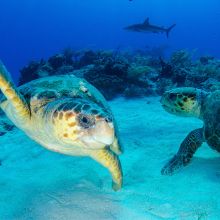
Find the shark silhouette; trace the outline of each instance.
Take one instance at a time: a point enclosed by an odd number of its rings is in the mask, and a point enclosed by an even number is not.
[[[131,25],[124,28],[126,30],[135,32],[152,33],[166,33],[166,36],[169,37],[169,34],[172,29],[177,25],[175,24],[174,24],[168,28],[161,27],[154,25],[150,24],[149,22],[149,18],[147,18],[143,23]]]

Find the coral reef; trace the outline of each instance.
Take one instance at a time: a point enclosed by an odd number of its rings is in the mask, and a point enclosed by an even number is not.
[[[151,49],[132,51],[118,51],[104,50],[96,51],[88,50],[74,51],[69,48],[65,49],[62,53],[50,57],[47,61],[43,60],[32,62],[21,70],[19,85],[40,77],[64,74],[72,74],[84,78],[100,90],[107,99],[112,99],[120,95],[124,96],[128,98],[162,94],[166,90],[174,87],[185,86],[191,86],[201,88],[210,91],[220,89],[220,61],[211,56],[203,56],[194,61],[191,54],[186,50],[175,51],[166,61],[161,55],[165,52],[159,47]]]

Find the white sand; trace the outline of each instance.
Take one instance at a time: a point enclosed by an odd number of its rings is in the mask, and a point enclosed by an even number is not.
[[[198,119],[176,117],[167,113],[160,107],[159,98],[145,98],[147,99],[131,100],[118,99],[110,103],[117,119],[125,151],[121,159],[124,172],[124,188],[119,192],[112,192],[111,187],[111,178],[107,171],[95,162],[87,158],[71,157],[60,155],[46,150],[33,142],[20,131],[15,130],[0,138],[0,158],[3,159],[0,177],[0,220],[79,220],[113,220],[166,219],[189,220],[220,219],[220,159],[218,154],[208,148],[205,143],[199,150],[190,165],[174,176],[162,176],[159,171],[167,161],[178,149],[179,145],[190,130],[201,127],[202,123]]]

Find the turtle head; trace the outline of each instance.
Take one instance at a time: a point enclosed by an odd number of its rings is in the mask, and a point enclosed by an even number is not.
[[[203,91],[201,90],[190,87],[182,87],[184,88],[179,88],[173,89],[164,93],[160,101],[163,107],[167,112],[180,116],[185,116],[200,117],[200,113],[202,97]]]
[[[105,108],[98,105],[82,99],[73,100],[66,101],[55,108],[52,114],[52,119],[53,129],[57,138],[63,143],[69,146],[80,147],[86,149],[99,149],[103,148],[107,145],[113,144],[115,139],[115,132],[112,115]]]

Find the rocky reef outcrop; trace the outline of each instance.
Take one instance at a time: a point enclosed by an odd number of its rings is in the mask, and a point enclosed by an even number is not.
[[[176,87],[185,86],[191,86],[204,89],[210,91],[220,89],[220,60],[210,56],[199,57],[197,60],[193,60],[191,54],[185,50],[180,50],[175,52],[167,59],[162,58],[160,53],[157,55],[151,51],[104,51],[106,50],[94,51],[90,50],[74,51],[70,49],[65,49],[62,53],[52,56],[47,60],[33,61],[23,68],[21,69],[20,73],[19,85],[23,84],[37,78],[48,76],[64,74],[72,74],[84,78],[100,90],[107,99],[112,99],[118,96],[122,96],[130,98],[153,95],[161,95],[165,90]]]

